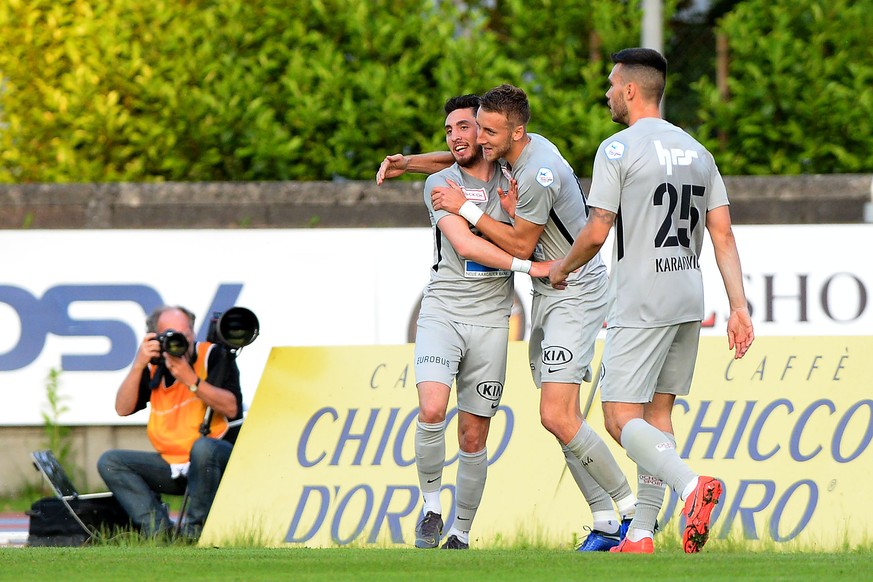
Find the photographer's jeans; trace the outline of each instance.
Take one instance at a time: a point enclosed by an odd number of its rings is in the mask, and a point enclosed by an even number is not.
[[[188,506],[184,518],[183,533],[192,537],[198,537],[206,520],[233,448],[232,444],[226,441],[203,437],[197,440],[192,447],[190,458],[191,462],[188,473],[188,483],[189,497]]]
[[[224,441],[203,437],[197,440],[192,447],[188,478],[182,477],[172,480],[170,465],[156,452],[121,450],[111,450],[104,453],[98,461],[98,470],[103,480],[127,512],[134,524],[148,537],[171,531],[173,524],[161,499],[162,494],[183,495],[188,486],[189,496],[184,531],[187,535],[198,537],[207,516],[232,450],[232,444]]]

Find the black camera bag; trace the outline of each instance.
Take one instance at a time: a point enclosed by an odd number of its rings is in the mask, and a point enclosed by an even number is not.
[[[80,546],[92,537],[91,533],[85,531],[72,515],[63,501],[56,497],[45,497],[33,503],[31,507],[26,513],[30,518],[28,542],[29,546]],[[88,529],[96,533],[109,532],[121,528],[130,528],[129,517],[114,496],[86,498],[72,498],[66,502]]]

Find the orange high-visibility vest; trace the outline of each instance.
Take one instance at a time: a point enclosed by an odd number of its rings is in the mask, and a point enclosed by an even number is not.
[[[177,380],[171,387],[161,385],[152,391],[150,399],[150,413],[147,429],[148,436],[156,451],[170,464],[185,463],[189,461],[190,451],[193,444],[201,436],[199,430],[206,413],[207,405],[190,390],[186,384]],[[206,365],[209,353],[213,344],[205,342],[197,344],[197,358],[192,367],[199,378],[205,379],[207,374]],[[223,415],[215,413],[211,421],[209,437],[220,438],[226,433],[228,426],[227,418]],[[156,366],[150,365],[150,377],[154,375]]]

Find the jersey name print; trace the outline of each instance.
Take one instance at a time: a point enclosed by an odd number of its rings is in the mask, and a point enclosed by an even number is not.
[[[475,188],[461,187],[466,199],[471,201],[478,202],[486,202],[488,198],[487,197],[487,191],[483,188]]]

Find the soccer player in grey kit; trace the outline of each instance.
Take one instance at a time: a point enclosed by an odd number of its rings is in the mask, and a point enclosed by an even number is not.
[[[590,428],[580,408],[580,383],[589,378],[596,338],[603,325],[606,312],[608,280],[605,266],[598,257],[570,276],[568,290],[555,291],[546,279],[533,279],[532,323],[529,344],[530,365],[535,383],[540,389],[540,414],[542,425],[559,440],[568,467],[591,509],[593,521],[592,531],[579,547],[579,551],[605,551],[619,545],[635,511],[636,500],[625,477],[602,438]],[[519,88],[504,83],[482,95],[477,121],[479,128],[478,140],[486,160],[496,162],[502,159],[518,186],[513,225],[505,224],[477,213],[455,187],[435,188],[431,194],[434,207],[460,214],[498,246],[519,257],[532,257],[541,261],[562,258],[571,248],[574,234],[586,223],[588,212],[583,191],[572,169],[554,145],[543,137],[526,131],[530,110],[526,94]]]
[[[655,521],[664,499],[664,484],[669,485],[684,501],[685,527],[682,544],[686,553],[699,552],[708,539],[712,511],[722,492],[721,483],[713,477],[697,475],[678,455],[671,417],[675,397],[689,394],[697,353],[700,327],[703,316],[703,286],[699,261],[704,225],[709,232],[730,305],[727,333],[729,349],[735,349],[735,358],[742,358],[755,338],[744,292],[742,270],[731,225],[726,188],[710,153],[683,130],[661,119],[659,106],[666,82],[667,61],[653,49],[635,48],[615,52],[607,97],[613,120],[629,127],[602,142],[596,155],[588,203],[592,213],[564,260],[554,264],[549,278],[556,289],[564,289],[572,272],[595,257],[614,224],[615,236],[610,283],[610,302],[601,381],[601,397],[607,430],[637,464],[640,478],[638,509],[624,541],[611,552],[652,553]]]
[[[443,528],[440,493],[446,454],[445,433],[447,408],[453,380],[457,385],[459,454],[455,501],[455,520],[442,549],[468,549],[469,533],[483,494],[487,470],[486,441],[491,420],[499,405],[505,379],[509,326],[513,294],[513,270],[541,277],[547,276],[551,264],[518,259],[488,242],[461,217],[433,209],[430,193],[433,188],[446,185],[448,180],[461,185],[464,195],[478,212],[504,220],[510,220],[501,208],[500,195],[509,190],[510,184],[497,164],[485,161],[477,144],[475,114],[480,101],[474,94],[449,99],[445,106],[446,141],[455,160],[452,166],[428,177],[423,194],[434,232],[434,261],[429,282],[425,288],[417,325],[414,365],[419,402],[419,414],[415,434],[416,465],[424,503],[423,516],[416,528],[416,547],[434,549],[439,543]]]

